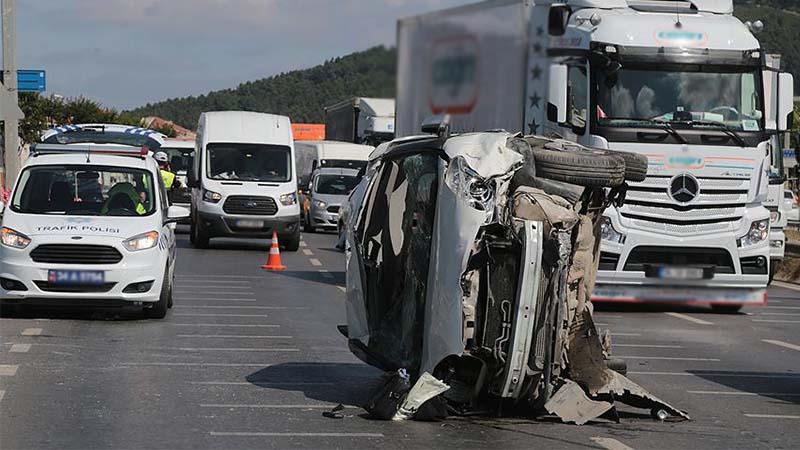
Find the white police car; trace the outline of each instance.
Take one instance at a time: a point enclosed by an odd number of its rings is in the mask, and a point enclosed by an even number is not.
[[[41,144],[36,145],[22,169],[3,213],[0,235],[0,293],[4,302],[68,304],[78,301],[94,305],[143,307],[149,317],[163,318],[172,302],[172,285],[176,255],[175,234],[170,224],[189,216],[189,211],[182,207],[170,206],[157,164],[150,155],[163,144],[163,135],[150,130],[120,125],[89,124],[56,128],[45,133]]]

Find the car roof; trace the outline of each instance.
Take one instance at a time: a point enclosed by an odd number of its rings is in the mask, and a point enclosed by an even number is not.
[[[118,155],[98,154],[91,154],[88,158],[88,163],[86,153],[54,153],[50,154],[32,155],[25,163],[24,167],[29,167],[49,165],[78,165],[126,167],[153,171],[155,166],[155,162],[152,157],[139,157]]]
[[[42,134],[41,141],[51,143],[60,143],[58,137],[62,135],[84,131],[96,131],[100,130],[106,136],[113,138],[114,134],[118,134],[122,136],[134,135],[143,137],[143,143],[152,149],[156,149],[163,145],[166,136],[159,132],[144,128],[120,124],[89,123],[85,124],[64,125],[55,127],[46,131]],[[121,141],[120,145],[125,145]]]
[[[164,142],[161,148],[190,149],[195,149],[195,140],[185,140],[172,138],[168,138],[164,140]]]

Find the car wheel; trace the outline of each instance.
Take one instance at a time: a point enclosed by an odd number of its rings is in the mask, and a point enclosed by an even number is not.
[[[196,248],[207,248],[209,244],[209,238],[205,231],[202,229],[202,225],[196,217],[191,223],[190,232],[190,241],[194,246]]]
[[[303,225],[304,229],[304,231],[311,233],[315,233],[315,228],[311,225],[309,216],[307,214]]]
[[[169,270],[165,269],[164,281],[163,279],[159,300],[150,308],[145,310],[146,316],[149,318],[158,319],[162,319],[166,316],[169,305],[172,303],[171,296],[172,298],[172,284],[169,275]]]
[[[770,266],[768,280],[768,285],[772,283],[773,281],[778,268],[779,268],[780,262],[776,260],[772,260]]]

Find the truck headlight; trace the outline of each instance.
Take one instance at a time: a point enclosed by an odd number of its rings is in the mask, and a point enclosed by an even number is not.
[[[748,232],[748,233],[738,240],[739,247],[751,246],[759,243],[767,239],[769,235],[769,219],[762,219],[764,220],[753,221]]]
[[[781,216],[780,212],[776,211],[771,211],[770,214],[770,224],[773,224],[779,221],[781,217]]]
[[[318,208],[323,209],[327,207],[327,203],[323,201],[318,200],[314,200],[313,203],[316,208]]]
[[[293,205],[297,203],[297,193],[295,192],[291,192],[293,193],[284,194],[279,197],[279,200],[281,204],[285,206],[289,206]]]
[[[129,251],[138,251],[148,249],[154,247],[158,243],[159,237],[159,232],[154,231],[144,233],[140,234],[123,241],[123,246]]]
[[[20,249],[26,248],[30,243],[31,239],[25,235],[14,230],[3,226],[0,230],[0,235],[3,244],[9,247]]]
[[[207,202],[213,203],[217,203],[221,200],[222,196],[221,194],[213,191],[203,189],[203,200]]]
[[[608,217],[602,216],[600,220],[600,231],[601,239],[605,241],[612,242],[618,244],[623,244],[625,241],[625,235],[615,230],[611,221]]]

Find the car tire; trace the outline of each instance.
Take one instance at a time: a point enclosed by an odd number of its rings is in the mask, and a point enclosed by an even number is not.
[[[291,252],[295,252],[299,250],[300,242],[300,236],[299,232],[298,232],[283,241],[283,245],[285,250]]]
[[[776,260],[772,260],[771,262],[770,260],[770,267],[768,277],[768,285],[770,285],[773,281],[778,268],[779,268],[780,262]]]
[[[303,226],[305,232],[313,233],[315,232],[315,228],[311,225],[308,215],[306,215]]]
[[[208,247],[209,243],[209,237],[203,229],[199,219],[195,218],[192,221],[190,228],[190,241],[195,248],[203,249]]]
[[[145,310],[145,313],[148,318],[157,319],[162,319],[166,316],[170,303],[172,303],[171,296],[172,298],[172,283],[169,277],[168,267],[165,271],[164,279],[162,285],[159,300],[153,304],[151,308]]]
[[[540,177],[586,187],[617,187],[625,181],[625,163],[623,158],[602,150],[596,150],[580,147],[574,144],[569,145],[561,141],[555,141],[544,144],[537,143],[531,147],[535,162],[536,175]]]
[[[729,314],[738,313],[742,309],[743,305],[739,304],[712,304],[711,307],[714,312]]]

